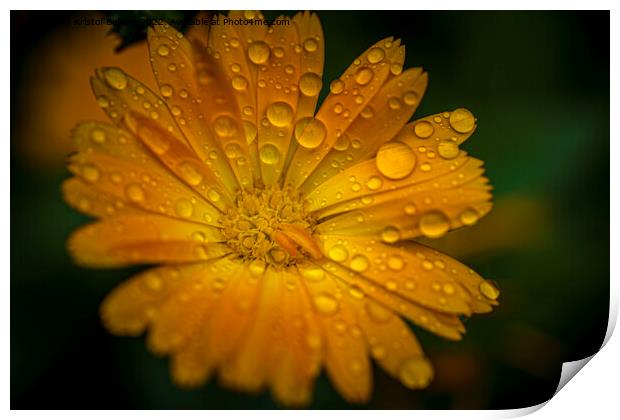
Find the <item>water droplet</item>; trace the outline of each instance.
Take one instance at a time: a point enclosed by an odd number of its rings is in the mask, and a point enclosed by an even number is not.
[[[243,122],[247,145],[253,142],[257,137],[257,128],[252,122],[246,121],[244,120]]]
[[[417,94],[416,93],[412,91],[407,91],[403,96],[403,100],[407,106],[412,106],[416,104],[417,104],[419,99]]]
[[[210,201],[215,202],[219,201],[219,200],[221,197],[220,193],[215,189],[212,189],[208,191],[207,196]]]
[[[392,141],[382,145],[377,153],[376,160],[377,169],[386,177],[392,179],[402,179],[412,173],[416,163],[416,156],[414,151],[406,144],[396,141]]]
[[[167,98],[172,96],[174,92],[172,86],[165,84],[160,87],[160,92],[164,98]]]
[[[383,229],[382,234],[382,240],[387,243],[391,244],[396,242],[401,239],[401,235],[400,230],[396,227],[392,226],[388,226]]]
[[[175,212],[176,212],[178,216],[186,218],[191,216],[193,212],[193,205],[188,199],[182,198],[178,200],[177,200],[175,204]]]
[[[238,143],[234,142],[231,142],[225,145],[225,152],[226,156],[230,159],[236,159],[236,158],[241,156],[242,152],[242,148],[241,147]]]
[[[393,315],[391,311],[383,306],[369,299],[366,303],[365,308],[367,312],[371,319],[377,322],[386,322],[390,320]]]
[[[356,299],[360,300],[364,298],[365,296],[364,292],[358,287],[354,285],[353,285],[349,287],[349,292],[350,296]]]
[[[299,88],[302,93],[307,96],[313,96],[318,95],[322,87],[322,82],[321,78],[318,74],[311,72],[307,72],[302,75],[299,82]]]
[[[367,56],[369,63],[374,64],[381,62],[385,57],[385,53],[383,49],[379,47],[373,47],[369,52]]]
[[[301,273],[304,279],[313,282],[317,282],[323,280],[325,277],[325,271],[321,268],[317,266],[309,266],[302,269]]]
[[[96,128],[91,131],[91,138],[94,143],[100,144],[104,143],[106,139],[106,132],[100,129]]]
[[[317,311],[324,315],[331,315],[337,312],[339,308],[339,305],[337,301],[334,297],[327,293],[323,293],[314,297],[314,304]]]
[[[356,82],[360,85],[365,85],[369,83],[373,78],[374,74],[372,70],[366,67],[362,67],[356,72],[355,77]]]
[[[480,283],[479,288],[480,292],[487,298],[491,300],[494,300],[498,298],[500,293],[499,291],[494,285],[487,281],[484,281]]]
[[[459,154],[459,150],[458,146],[455,141],[449,140],[443,140],[439,142],[437,150],[440,156],[445,159],[452,159],[456,158]]]
[[[438,211],[433,211],[423,215],[420,219],[420,223],[419,227],[422,234],[430,238],[437,238],[443,236],[449,229],[449,220],[442,212]]]
[[[159,274],[153,273],[149,273],[144,276],[143,280],[143,284],[145,288],[148,292],[157,293],[163,290],[164,283],[162,279]]]
[[[338,151],[344,151],[348,149],[350,144],[350,140],[348,136],[344,134],[339,137],[336,140],[333,146],[334,149]]]
[[[475,118],[472,113],[468,110],[464,108],[459,108],[454,110],[450,116],[449,119],[450,126],[456,131],[460,133],[467,133],[473,130],[475,123]]]
[[[280,48],[282,47],[278,47],[274,49],[274,56],[278,58],[280,58],[284,57],[285,53],[284,49]]]
[[[372,108],[370,106],[366,106],[360,113],[362,117],[368,119],[373,117],[374,116],[374,112]]]
[[[110,103],[107,97],[103,95],[97,97],[97,102],[99,106],[103,108],[107,108],[110,104]]]
[[[369,265],[369,262],[367,257],[363,255],[359,254],[357,255],[356,255],[351,259],[350,266],[351,269],[357,272],[362,272],[368,269]]]
[[[371,190],[377,190],[381,187],[383,182],[381,178],[377,176],[373,176],[368,180],[367,185],[367,187]]]
[[[443,285],[443,292],[448,295],[450,295],[454,294],[455,290],[455,287],[451,284],[446,283],[446,284]]]
[[[433,134],[434,130],[433,124],[427,121],[421,121],[416,124],[415,123],[414,130],[415,134],[420,138],[427,138],[431,136]]]
[[[169,45],[163,44],[157,48],[157,52],[159,56],[165,57],[169,55],[170,51]]]
[[[321,120],[310,117],[299,120],[295,127],[295,131],[294,132],[295,138],[300,145],[308,149],[313,149],[318,147],[324,140],[326,137],[327,129]]]
[[[411,203],[410,203],[405,206],[404,210],[407,215],[414,215],[417,211],[415,204]]]
[[[405,261],[401,257],[397,255],[392,255],[394,256],[389,257],[387,262],[388,268],[389,268],[394,271],[398,271],[402,270],[405,264]]]
[[[414,389],[427,387],[433,376],[433,371],[431,365],[427,361],[420,357],[416,357],[404,362],[399,371],[399,377],[401,381],[406,387]]]
[[[384,346],[378,345],[376,345],[371,347],[371,353],[374,358],[378,360],[382,359],[386,356],[387,352],[387,351]]]
[[[341,262],[345,261],[348,257],[348,252],[346,248],[342,245],[334,245],[336,246],[331,247],[328,253],[329,258],[337,262]]]
[[[246,89],[248,85],[248,81],[245,77],[240,75],[237,75],[232,78],[232,87],[236,90],[241,91]]]
[[[189,162],[181,162],[178,167],[179,173],[183,180],[189,184],[193,186],[197,186],[202,182],[203,178],[202,174],[199,171],[194,165],[193,163]]]
[[[248,48],[248,56],[250,60],[255,64],[259,65],[265,63],[269,59],[270,53],[270,48],[265,42],[261,41],[254,41]]]
[[[479,215],[477,211],[471,208],[465,210],[460,214],[459,218],[461,222],[465,225],[470,226],[476,224],[479,219]]]
[[[308,52],[315,52],[318,48],[318,43],[315,39],[311,38],[309,38],[305,40],[303,45],[304,49]]]
[[[402,104],[399,98],[393,97],[388,100],[388,104],[389,108],[393,110],[397,110],[401,108]]]
[[[231,137],[236,134],[238,129],[237,124],[233,118],[229,116],[225,115],[220,115],[214,119],[213,126],[215,131],[218,136],[223,137]]]
[[[88,182],[93,183],[98,181],[100,177],[101,173],[98,167],[93,164],[86,164],[82,166],[81,171],[81,177]]]
[[[392,63],[390,67],[390,72],[394,75],[398,75],[401,73],[403,68],[401,64],[399,63]]]
[[[121,90],[125,89],[128,83],[127,77],[125,75],[120,69],[113,68],[109,68],[104,70],[104,77],[107,84],[112,88],[116,90]]]
[[[141,202],[144,200],[145,196],[143,189],[137,184],[133,183],[128,185],[127,186],[125,190],[126,195],[130,201],[135,202]]]
[[[201,244],[194,246],[194,250],[193,252],[195,257],[200,260],[204,260],[208,259],[208,254],[206,246],[202,244]]]
[[[268,107],[266,112],[267,118],[271,124],[277,127],[285,127],[289,125],[292,121],[294,114],[292,107],[288,103],[284,102],[274,102]]]
[[[277,164],[280,159],[280,152],[276,145],[270,143],[266,143],[260,147],[259,154],[261,161],[266,164],[273,165]]]
[[[336,79],[330,83],[330,92],[333,94],[338,94],[342,93],[345,87],[345,83],[341,80],[340,79]]]

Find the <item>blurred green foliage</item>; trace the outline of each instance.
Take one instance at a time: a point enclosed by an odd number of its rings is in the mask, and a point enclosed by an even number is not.
[[[392,35],[402,39],[407,48],[407,66],[423,66],[430,74],[429,88],[417,116],[466,106],[478,117],[479,130],[463,147],[486,163],[487,174],[495,188],[496,209],[475,227],[451,234],[434,245],[457,256],[486,277],[497,281],[501,289],[501,304],[495,313],[474,317],[467,322],[468,333],[462,342],[449,342],[415,329],[424,348],[437,367],[437,378],[428,390],[412,393],[375,368],[375,394],[367,408],[516,408],[536,404],[548,399],[556,388],[562,362],[582,358],[599,349],[606,329],[609,292],[609,12],[347,12],[319,11],[326,40],[325,81],[333,80],[360,53],[376,40]],[[11,167],[11,408],[276,408],[268,393],[253,397],[225,391],[213,383],[191,392],[173,387],[167,371],[167,361],[148,354],[143,340],[110,336],[99,325],[97,306],[106,293],[136,270],[94,271],[73,266],[64,248],[67,235],[87,219],[70,210],[61,200],[59,185],[69,174],[62,166],[45,172],[33,166],[12,147]],[[11,16],[11,109],[16,109],[28,87],[22,80],[24,56],[69,14],[45,12],[13,12]],[[317,381],[312,408],[348,408],[323,375]],[[20,124],[36,122],[36,115],[12,114],[11,145],[20,143]],[[144,35],[142,29],[114,28],[132,42]],[[135,17],[156,16],[179,12],[135,12]],[[279,13],[267,12],[268,19]]]

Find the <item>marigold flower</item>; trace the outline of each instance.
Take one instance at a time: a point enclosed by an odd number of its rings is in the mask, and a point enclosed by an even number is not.
[[[480,162],[458,148],[475,131],[476,119],[463,107],[409,122],[426,88],[428,75],[420,68],[403,70],[405,47],[391,37],[370,46],[330,87],[330,93],[315,115],[322,79],[324,52],[322,28],[316,15],[305,12],[286,19],[290,25],[221,25],[185,36],[163,22],[148,30],[149,57],[160,89],[156,94],[118,68],[100,68],[91,81],[98,102],[114,124],[91,122],[78,125],[73,135],[78,152],[70,157],[68,167],[75,176],[63,184],[65,198],[74,208],[100,219],[72,234],[68,249],[79,264],[96,267],[157,264],[116,288],[102,303],[101,315],[106,328],[118,335],[139,335],[148,330],[148,344],[153,353],[171,356],[172,377],[179,385],[196,387],[214,375],[227,387],[252,393],[269,387],[276,400],[286,405],[303,405],[310,401],[314,381],[323,366],[336,389],[350,402],[366,402],[372,391],[370,356],[384,370],[411,389],[425,388],[433,379],[433,368],[405,320],[443,337],[457,341],[465,331],[460,317],[491,311],[499,293],[495,286],[452,258],[411,240],[423,236],[436,239],[452,229],[474,224],[491,209],[491,192]],[[262,19],[260,12],[232,12],[231,18]]]

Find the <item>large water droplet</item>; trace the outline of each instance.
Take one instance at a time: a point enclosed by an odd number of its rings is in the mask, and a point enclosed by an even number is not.
[[[339,304],[335,298],[329,294],[323,293],[314,297],[314,304],[317,311],[324,315],[331,315],[337,312],[339,308]]]
[[[413,170],[416,164],[416,156],[414,151],[407,145],[401,142],[394,141],[383,144],[377,153],[376,160],[377,169],[385,176],[391,179],[401,179],[409,175]]]
[[[179,172],[181,177],[189,184],[193,186],[197,186],[201,183],[203,179],[202,175],[193,163],[189,162],[181,162],[178,167]]]
[[[295,127],[295,138],[300,145],[308,149],[313,149],[318,147],[324,140],[326,138],[327,130],[323,122],[312,117],[309,117],[299,120]]]
[[[474,225],[478,221],[480,216],[479,215],[477,211],[471,208],[465,210],[460,214],[459,219],[464,225],[469,226]]]
[[[420,138],[427,138],[431,136],[433,134],[434,130],[433,124],[427,121],[421,121],[416,124],[415,123],[414,130],[415,134]]]
[[[157,49],[157,54],[163,57],[164,57],[168,56],[170,52],[170,48],[169,46],[165,44],[161,44]]]
[[[285,127],[289,125],[292,121],[294,114],[292,107],[288,103],[284,102],[274,102],[268,107],[266,112],[267,118],[271,124],[277,127]]]
[[[423,215],[420,219],[420,223],[419,227],[422,234],[430,238],[437,238],[442,236],[448,231],[449,227],[449,220],[442,212],[438,211],[433,211]]]
[[[318,42],[313,38],[309,38],[305,40],[303,45],[305,50],[308,52],[315,52],[318,48]]]
[[[125,192],[128,199],[133,202],[141,202],[144,200],[145,196],[143,189],[137,184],[133,183],[126,186]]]
[[[247,144],[249,144],[253,142],[257,137],[257,128],[252,122],[244,120],[243,124],[244,126],[244,130]]]
[[[109,68],[104,70],[104,77],[107,84],[112,88],[116,90],[121,90],[125,89],[128,83],[127,77],[125,75],[120,69],[113,68]]]
[[[415,389],[427,387],[433,376],[433,371],[429,362],[420,357],[416,357],[408,360],[401,366],[399,373],[399,377],[402,383],[409,388]]]
[[[367,56],[369,63],[374,64],[381,62],[385,57],[385,53],[383,49],[379,47],[373,47],[369,52]]]
[[[238,129],[237,124],[233,118],[229,116],[225,115],[220,115],[214,119],[213,125],[215,131],[218,136],[223,137],[231,137],[235,135]]]
[[[175,204],[175,212],[176,212],[178,216],[186,218],[191,216],[193,212],[193,206],[189,199],[182,198],[178,200],[177,200]]]
[[[84,164],[81,168],[81,177],[88,182],[93,183],[97,182],[100,178],[101,172],[97,166],[93,164]]]
[[[332,247],[329,250],[328,254],[329,258],[337,262],[341,262],[345,261],[348,257],[348,252],[346,248],[342,245],[336,245]]]
[[[369,265],[369,263],[368,259],[365,255],[359,254],[357,255],[356,255],[351,259],[350,266],[351,269],[358,272],[362,272],[368,269]]]
[[[475,118],[472,113],[468,110],[464,108],[458,108],[452,112],[449,118],[449,122],[451,127],[456,131],[460,133],[467,133],[474,129],[475,122]]]
[[[318,95],[322,87],[322,82],[321,78],[318,74],[311,72],[307,72],[302,75],[299,82],[299,88],[302,93],[307,96],[313,96]]]
[[[338,94],[342,93],[345,87],[345,83],[341,80],[340,79],[336,79],[330,83],[330,92],[333,94]]]
[[[240,75],[237,75],[232,78],[232,87],[236,90],[241,91],[246,89],[248,85],[248,81],[245,77]]]
[[[487,281],[484,281],[480,283],[479,288],[480,292],[487,298],[491,300],[494,300],[498,298],[500,293],[499,291],[494,285]]]
[[[438,145],[437,151],[440,156],[445,159],[452,159],[456,158],[459,154],[459,150],[458,146],[455,141],[449,140],[441,140]]]
[[[255,64],[259,65],[265,63],[269,58],[270,52],[270,48],[265,42],[261,41],[254,41],[248,48],[248,56],[250,60]]]
[[[374,72],[370,69],[366,67],[362,67],[356,72],[355,77],[356,82],[360,85],[365,85],[369,83],[372,79],[374,76]]]
[[[276,145],[270,143],[266,143],[260,147],[259,154],[261,161],[266,164],[273,165],[277,164],[280,159],[280,152]]]
[[[382,240],[387,243],[391,244],[396,242],[401,239],[401,235],[400,230],[396,227],[392,226],[388,226],[383,229],[382,234]]]
[[[160,87],[160,92],[164,98],[167,98],[172,96],[174,92],[174,91],[171,85],[165,84]]]

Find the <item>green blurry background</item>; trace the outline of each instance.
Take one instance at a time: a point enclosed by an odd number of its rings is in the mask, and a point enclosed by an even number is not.
[[[326,40],[325,81],[333,80],[360,53],[377,40],[394,34],[407,45],[407,66],[423,66],[430,74],[429,88],[416,116],[467,106],[478,118],[479,130],[463,147],[484,162],[494,188],[496,206],[491,214],[474,227],[449,234],[431,245],[457,257],[500,285],[500,307],[492,314],[474,317],[467,322],[468,333],[461,342],[449,342],[415,329],[437,371],[434,383],[425,391],[411,392],[375,368],[375,392],[367,408],[515,408],[537,404],[551,398],[558,382],[562,362],[589,356],[600,347],[607,325],[609,294],[609,12],[319,12]],[[147,353],[143,338],[120,338],[106,334],[98,320],[98,305],[107,292],[136,270],[94,271],[73,266],[63,245],[69,233],[87,219],[70,210],[60,199],[59,184],[69,175],[53,152],[44,151],[51,159],[33,159],[26,130],[41,121],[42,115],[31,111],[30,100],[38,94],[29,75],[40,63],[40,46],[56,32],[66,29],[62,22],[71,13],[11,12],[11,408],[275,408],[268,394],[249,396],[228,392],[213,383],[195,391],[180,390],[171,385],[166,362]],[[312,408],[349,408],[323,376],[317,381]],[[49,149],[67,150],[69,132],[58,146],[36,136]],[[49,106],[72,104],[72,97],[60,95]],[[145,37],[141,30],[125,30],[129,41]],[[193,16],[195,12],[175,13],[167,12],[154,15]],[[88,79],[74,80],[89,92]],[[276,18],[277,12],[267,12],[266,17]]]

